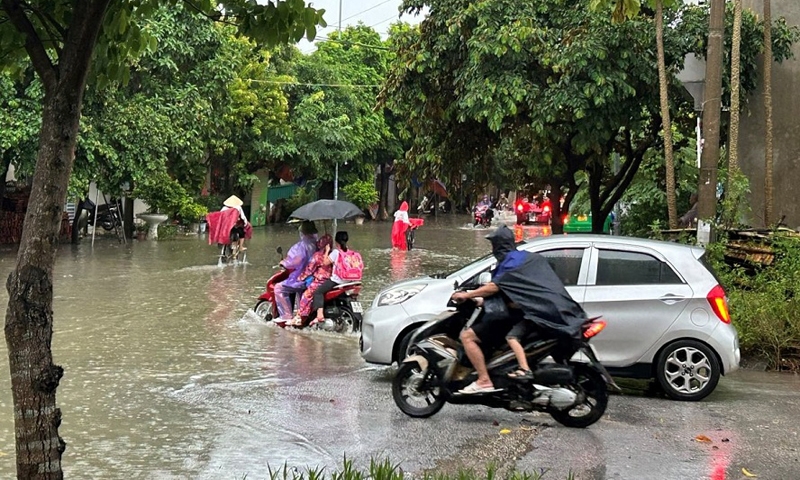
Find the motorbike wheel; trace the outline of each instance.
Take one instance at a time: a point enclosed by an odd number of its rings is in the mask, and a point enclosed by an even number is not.
[[[429,370],[429,378],[425,378],[426,374],[421,371],[421,367],[415,362],[401,364],[392,384],[392,393],[394,401],[403,413],[414,418],[427,418],[437,413],[445,405],[445,400],[441,394],[440,388],[431,385],[437,380],[434,370]],[[420,390],[421,385],[425,390]]]
[[[254,310],[255,315],[267,322],[271,321],[273,317],[272,313],[273,311],[273,302],[266,300],[259,300],[253,310]]]
[[[573,364],[576,381],[570,386],[576,391],[585,395],[585,400],[580,404],[574,406],[568,410],[554,411],[549,412],[555,420],[565,426],[573,428],[585,428],[599,420],[605,412],[608,402],[608,394],[606,382],[600,373],[590,366],[585,364]]]
[[[353,333],[357,331],[357,323],[355,315],[351,309],[343,305],[339,305],[340,315],[336,322],[336,332],[341,333]]]
[[[102,218],[101,222],[101,226],[104,230],[109,231],[113,230],[115,225],[115,223],[112,218],[108,217],[110,216],[106,216]]]

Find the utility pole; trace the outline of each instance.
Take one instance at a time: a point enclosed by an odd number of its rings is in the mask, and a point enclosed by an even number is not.
[[[717,184],[717,175],[720,147],[721,89],[724,29],[724,12],[725,0],[710,0],[710,6],[709,35],[708,40],[703,112],[703,130],[704,143],[702,151],[698,190],[698,229],[697,236],[699,244],[707,244],[712,240],[711,231],[711,223],[716,216],[717,200],[716,196]]]
[[[334,200],[338,200],[338,167],[339,161],[337,158],[335,165],[334,190]],[[339,41],[341,41],[342,19],[342,0],[339,0],[338,30],[339,34]],[[338,225],[337,219],[334,219],[333,226],[334,233],[336,232]]]

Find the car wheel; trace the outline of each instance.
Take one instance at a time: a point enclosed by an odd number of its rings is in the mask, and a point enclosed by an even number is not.
[[[691,401],[698,401],[704,398],[714,390],[719,380],[721,373],[720,363],[713,351],[703,343],[693,340],[681,340],[668,345],[660,354],[657,359],[656,372],[657,381],[669,397],[676,400]]]
[[[415,327],[405,333],[399,343],[396,351],[393,360],[399,364],[405,359],[406,353],[411,339],[416,328]]]

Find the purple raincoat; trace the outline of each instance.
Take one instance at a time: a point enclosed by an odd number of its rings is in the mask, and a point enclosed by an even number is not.
[[[303,272],[316,249],[317,235],[312,233],[311,235],[301,235],[301,240],[292,246],[281,263],[287,270],[293,270],[287,279],[283,282],[284,286],[292,289],[299,288],[305,288],[304,282],[298,280],[298,278]]]

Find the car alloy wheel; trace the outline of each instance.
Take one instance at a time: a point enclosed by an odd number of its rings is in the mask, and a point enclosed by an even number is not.
[[[714,352],[705,344],[692,340],[680,340],[669,345],[662,351],[657,360],[657,380],[668,396],[676,400],[695,401],[703,399],[714,390],[719,380],[721,372],[720,364]]]

